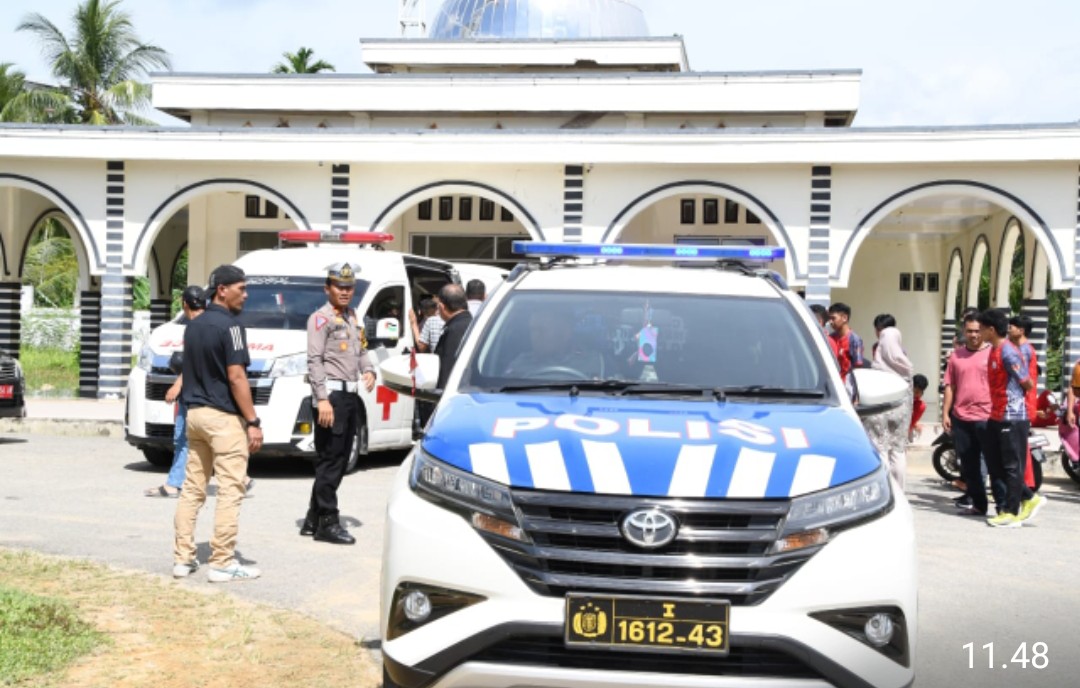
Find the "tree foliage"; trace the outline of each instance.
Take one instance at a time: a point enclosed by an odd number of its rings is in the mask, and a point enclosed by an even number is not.
[[[60,222],[54,218],[46,218],[32,234],[26,257],[22,283],[34,287],[34,304],[38,306],[58,308],[67,308],[74,305],[74,299],[78,284],[79,270],[74,245],[69,235]]]
[[[167,69],[171,67],[168,55],[162,48],[141,42],[136,34],[129,14],[118,8],[122,0],[86,0],[77,6],[73,16],[74,30],[68,37],[49,19],[38,13],[28,14],[16,28],[36,35],[58,85],[52,88],[25,88],[11,100],[0,114],[0,119],[11,121],[60,121],[99,125],[118,124],[153,124],[137,113],[150,105],[150,85],[139,81],[139,77],[156,68]]]
[[[333,65],[321,59],[315,62],[310,62],[314,52],[311,48],[302,47],[295,53],[283,52],[284,61],[278,63],[272,68],[272,72],[278,74],[313,74],[325,71],[336,71]]]

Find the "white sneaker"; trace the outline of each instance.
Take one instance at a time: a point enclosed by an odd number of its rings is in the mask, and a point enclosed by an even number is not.
[[[199,567],[199,563],[196,559],[186,563],[180,563],[174,564],[172,571],[174,578],[186,578],[196,571]]]
[[[261,573],[258,568],[242,565],[234,561],[229,566],[222,568],[210,567],[208,570],[208,581],[214,583],[220,583],[237,581],[250,580],[260,577]]]

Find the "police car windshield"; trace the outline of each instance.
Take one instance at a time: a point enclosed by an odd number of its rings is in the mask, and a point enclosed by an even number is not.
[[[487,391],[566,391],[573,383],[580,394],[612,394],[657,393],[666,386],[674,392],[685,389],[687,397],[715,398],[699,391],[731,391],[733,396],[818,400],[827,395],[826,372],[811,335],[792,307],[783,299],[652,293],[537,291],[518,290],[508,296],[482,334],[463,382],[464,386]]]
[[[249,276],[246,282],[248,297],[239,318],[246,328],[294,330],[305,330],[308,318],[312,313],[328,301],[324,290],[325,278],[286,277],[274,276]],[[355,308],[370,283],[358,279],[352,304]]]

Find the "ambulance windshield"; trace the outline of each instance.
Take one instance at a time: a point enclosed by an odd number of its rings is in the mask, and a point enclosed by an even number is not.
[[[328,301],[324,290],[325,278],[286,277],[274,276],[249,276],[246,283],[248,296],[239,318],[246,328],[259,329],[305,330],[309,316]],[[362,298],[369,285],[365,280],[357,280],[352,304],[355,308]]]

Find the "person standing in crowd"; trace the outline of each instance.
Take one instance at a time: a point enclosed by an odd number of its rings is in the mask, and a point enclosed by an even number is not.
[[[911,423],[912,400],[911,383],[913,367],[902,346],[902,337],[894,317],[888,314],[879,314],[873,321],[878,340],[874,348],[872,368],[895,373],[903,378],[908,386],[908,396],[900,406],[883,413],[877,414],[864,420],[864,424],[876,449],[886,463],[895,482],[903,489],[906,481],[906,449]]]
[[[850,375],[852,369],[864,366],[864,348],[863,341],[850,327],[851,308],[846,304],[838,302],[831,305],[828,310],[832,331],[829,335],[829,342],[840,368],[840,374],[849,394],[853,396],[854,388]]]
[[[1037,381],[1040,373],[1040,368],[1037,352],[1030,342],[1029,338],[1034,328],[1034,321],[1028,316],[1019,315],[1011,317],[1008,321],[1007,336],[1010,343],[1017,347],[1025,364],[1029,376],[1033,383]],[[1025,402],[1029,421],[1034,428],[1037,418],[1038,395],[1035,384],[1025,392]],[[1024,484],[1033,491],[1036,487],[1030,447],[1023,461],[1023,472]]]
[[[466,333],[472,323],[473,317],[469,311],[465,293],[461,286],[456,284],[447,284],[440,290],[438,298],[439,314],[445,322],[445,327],[435,352],[439,356],[440,366],[437,388],[444,389]]]
[[[486,287],[483,281],[479,279],[471,279],[466,285],[465,291],[469,313],[475,318],[479,312],[483,305],[486,297]]]
[[[987,425],[991,409],[988,380],[990,345],[983,341],[981,327],[975,314],[969,313],[963,319],[964,346],[956,349],[949,356],[944,377],[944,394],[942,424],[945,431],[951,434],[960,464],[962,478],[965,485],[965,495],[956,502],[964,515],[986,516],[989,508],[984,487],[985,483],[982,454],[987,440]],[[995,486],[995,500],[999,505],[1004,498],[1003,490]]]
[[[1080,362],[1076,362],[1073,368],[1070,382],[1066,391],[1065,408],[1059,430],[1063,451],[1073,463],[1080,461],[1080,428],[1077,423],[1077,418],[1080,413]]]
[[[179,398],[182,387],[182,352],[174,352],[170,361],[170,366],[177,375],[176,379],[167,391],[165,397],[166,403],[176,403],[173,439],[174,453],[173,460],[165,483],[155,488],[147,489],[143,494],[148,497],[161,497],[172,498],[179,497],[185,475],[188,456],[188,447],[186,431],[186,420],[187,408]],[[205,310],[205,292],[200,286],[192,285],[185,288],[181,295],[181,307],[188,324]]]
[[[828,309],[821,305],[816,303],[809,306],[812,312],[813,312],[823,333],[827,336],[829,333],[827,325],[829,318]]]
[[[185,327],[181,401],[187,408],[187,433],[189,457],[175,518],[174,577],[183,579],[198,569],[194,533],[198,513],[206,499],[206,491],[211,475],[217,475],[218,489],[208,575],[209,582],[226,582],[254,579],[260,577],[260,570],[242,564],[234,558],[240,509],[245,493],[244,481],[250,454],[258,451],[263,441],[260,419],[256,415],[246,371],[250,363],[245,328],[237,318],[247,298],[245,273],[235,265],[221,265],[211,273],[209,283],[211,302],[204,313]]]
[[[986,522],[993,527],[1014,528],[1033,518],[1046,502],[1046,497],[1035,494],[1024,484],[1022,467],[1027,453],[1027,437],[1030,426],[1024,393],[1035,385],[1018,349],[1007,339],[1008,321],[1004,312],[992,308],[979,314],[978,319],[983,337],[991,344],[988,367],[988,380],[991,402],[990,420],[987,424],[988,440],[983,449],[991,476],[999,476],[1005,483],[1006,490],[1004,504],[999,514]]]
[[[913,399],[911,420],[909,430],[909,441],[912,441],[921,434],[921,426],[918,424],[926,409],[926,404],[922,398],[928,386],[928,380],[924,375],[916,374],[912,378],[912,383]]]
[[[417,353],[430,353],[434,352],[443,333],[445,323],[441,315],[435,299],[425,299],[420,302],[424,318],[422,324],[418,324],[415,312],[410,308],[409,315],[410,324]],[[429,303],[430,312],[425,309],[425,302]]]
[[[315,432],[315,476],[308,507],[300,532],[301,536],[313,536],[315,540],[337,544],[353,545],[356,539],[340,524],[337,491],[343,479],[357,433],[360,408],[358,380],[362,380],[365,390],[372,391],[376,381],[375,371],[361,340],[362,328],[350,303],[355,292],[355,272],[347,262],[329,268],[324,288],[329,301],[310,316],[307,325],[307,347],[308,375],[317,412]]]

